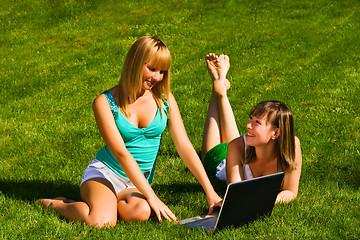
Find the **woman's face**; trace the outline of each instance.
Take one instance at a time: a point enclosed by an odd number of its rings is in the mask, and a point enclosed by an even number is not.
[[[246,144],[250,146],[255,146],[253,147],[264,145],[268,143],[271,139],[276,139],[277,135],[277,129],[276,129],[271,125],[270,121],[267,121],[267,117],[264,113],[263,115],[258,117],[252,116],[250,116],[250,119],[246,126],[247,129]]]
[[[158,83],[162,81],[166,70],[164,70],[156,68],[153,62],[153,59],[147,63],[145,63],[143,71],[143,89],[146,90],[150,90]]]

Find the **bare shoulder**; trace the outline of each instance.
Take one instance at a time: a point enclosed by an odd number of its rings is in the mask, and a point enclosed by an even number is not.
[[[170,104],[172,103],[176,103],[176,102],[175,98],[171,92],[170,91],[168,100]]]
[[[101,107],[104,107],[106,103],[107,105],[108,103],[106,96],[103,94],[101,94],[95,98],[93,102],[93,108],[94,112],[97,108]]]
[[[244,149],[245,147],[245,141],[243,136],[239,136],[241,137],[238,137],[232,140],[229,144],[230,145],[237,148],[241,148]]]
[[[240,136],[240,137],[233,139],[229,144],[228,149],[228,153],[232,155],[237,157],[241,162],[243,165],[245,158],[244,160],[245,152],[245,140],[243,136]]]
[[[169,109],[170,111],[174,109],[177,110],[178,110],[178,106],[175,98],[171,92],[170,91],[168,99]]]

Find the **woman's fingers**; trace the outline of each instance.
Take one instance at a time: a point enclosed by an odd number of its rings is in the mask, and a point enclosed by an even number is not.
[[[178,222],[178,220],[174,214],[172,212],[166,205],[164,209],[163,210],[162,212],[161,210],[161,215],[170,222],[171,222],[172,219],[173,221]]]
[[[222,200],[215,192],[215,194],[208,198],[209,208],[208,214],[211,214],[213,211],[215,207],[221,207],[223,202],[223,198]]]
[[[178,220],[176,217],[168,207],[158,199],[158,200],[153,203],[154,202],[149,203],[151,207],[154,211],[160,223],[161,221],[162,223],[162,216],[170,222],[171,222],[171,220],[178,222]]]
[[[170,223],[171,221],[171,219],[176,222],[178,222],[179,221],[173,213],[169,210],[168,211],[166,214],[167,214],[167,219]]]
[[[215,206],[216,205],[212,205],[211,207],[210,205],[207,215],[208,213],[208,215],[212,213]]]

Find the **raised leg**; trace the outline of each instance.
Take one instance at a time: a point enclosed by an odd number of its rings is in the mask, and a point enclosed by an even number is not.
[[[232,109],[229,101],[227,97],[227,91],[230,87],[230,82],[225,78],[230,65],[228,56],[224,55],[217,56],[212,53],[206,56],[207,67],[210,75],[213,80],[213,88],[208,110],[203,134],[202,155],[202,160],[206,153],[213,147],[220,143],[228,142],[240,136],[236,124]]]

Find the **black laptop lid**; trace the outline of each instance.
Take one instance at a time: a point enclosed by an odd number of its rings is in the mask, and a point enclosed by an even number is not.
[[[271,213],[276,200],[277,194],[279,193],[281,184],[284,176],[283,172],[274,174],[234,183],[229,184],[224,199],[224,203],[220,211],[220,215],[215,228],[220,229],[230,226],[237,226],[249,223],[261,216],[270,216]]]

